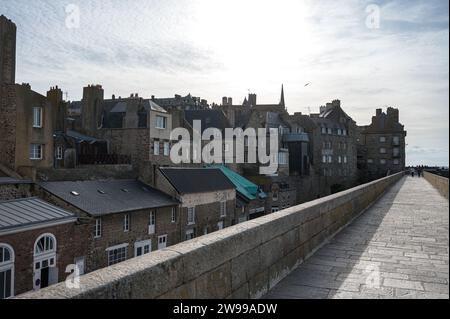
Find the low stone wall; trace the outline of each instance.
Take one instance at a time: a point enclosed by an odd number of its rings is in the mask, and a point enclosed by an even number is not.
[[[79,166],[74,169],[39,169],[37,176],[39,180],[60,181],[94,180],[99,179],[133,179],[137,178],[137,174],[131,165],[123,164],[125,165],[89,165]]]
[[[332,236],[381,196],[389,187],[401,179],[404,174],[400,173],[340,193],[290,208],[161,250],[136,259],[129,260],[111,267],[90,273],[80,278],[80,289],[70,289],[63,283],[35,292],[22,295],[18,298],[145,298],[179,298],[183,299],[198,298],[258,298],[263,296]]]
[[[424,171],[424,177],[432,186],[438,190],[441,195],[448,199],[449,199],[449,179],[438,175],[433,174],[429,172]]]

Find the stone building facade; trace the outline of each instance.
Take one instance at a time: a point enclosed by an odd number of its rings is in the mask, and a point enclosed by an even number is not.
[[[320,186],[322,196],[338,192],[356,185],[357,179],[357,150],[356,146],[357,130],[355,121],[342,110],[340,100],[335,100],[320,108],[320,114],[311,114],[311,120],[315,123],[316,127],[313,133],[314,144],[313,155],[313,163],[316,176],[321,176],[323,182]]]
[[[76,223],[77,218],[72,214],[35,198],[26,198],[0,202],[0,217],[2,221],[0,229],[0,248],[3,257],[0,261],[0,271],[5,284],[0,291],[0,299],[7,298],[32,290],[37,290],[65,280],[71,272],[66,273],[66,269],[74,270],[69,266],[77,263],[77,257],[85,255],[86,241],[80,239],[85,237],[85,227]],[[27,221],[23,211],[24,206],[39,217],[32,221]],[[4,214],[7,210],[9,217],[14,216],[15,222],[5,226]],[[54,215],[48,214],[49,209]],[[59,217],[55,218],[55,211]]]
[[[40,183],[41,190],[40,195],[45,200],[74,213],[78,216],[80,223],[84,225],[88,231],[81,237],[86,246],[85,252],[83,256],[85,272],[89,272],[172,245],[180,242],[180,232],[178,207],[179,203],[168,196],[138,181],[126,180],[110,180],[108,181],[50,182]],[[73,195],[75,191],[77,195]]]
[[[144,181],[153,184],[154,175],[158,166],[168,166],[172,164],[169,158],[171,145],[170,134],[172,130],[172,115],[150,99],[145,99],[136,94],[131,94],[129,98],[116,97],[114,96],[110,99],[104,99],[103,88],[99,85],[91,85],[83,89],[83,98],[81,102],[81,115],[75,126],[80,132],[107,141],[109,146],[108,152],[122,156],[128,156],[132,165],[136,168]]]
[[[236,223],[236,192],[235,187],[219,169],[193,168],[159,168],[156,180],[156,187],[180,201],[180,210],[179,219],[180,223],[182,240],[187,240],[228,227]]]
[[[6,84],[14,84],[15,82],[16,51],[16,37],[17,29],[15,24],[4,16],[0,14],[0,86]]]
[[[8,200],[24,198],[31,197],[33,193],[34,189],[34,185],[31,181],[23,180],[16,179],[7,177],[0,177],[0,201],[4,201]]]
[[[387,175],[397,173],[404,170],[406,157],[405,150],[407,132],[405,131],[404,127],[399,121],[399,110],[394,108],[389,107],[385,113],[382,109],[377,109],[370,125],[359,127],[358,142],[358,163],[361,182],[377,179]]]
[[[2,151],[0,154],[0,162],[9,168],[26,177],[35,178],[36,173],[36,169],[52,167],[54,162],[52,107],[45,96],[31,90],[31,88],[28,84],[3,85],[1,89],[2,91],[0,109],[0,147]]]

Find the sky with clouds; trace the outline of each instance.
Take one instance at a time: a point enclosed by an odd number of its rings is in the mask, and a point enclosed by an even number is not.
[[[34,90],[44,94],[50,86],[58,85],[68,92],[69,100],[81,99],[82,86],[92,83],[103,85],[106,95],[126,96],[136,92],[143,96],[169,97],[175,94],[192,94],[220,104],[222,95],[233,97],[235,103],[240,103],[249,92],[257,93],[259,103],[279,102],[281,83],[285,85],[286,101],[289,112],[317,112],[319,106],[337,98],[341,100],[344,110],[361,125],[369,124],[376,108],[391,106],[400,108],[400,119],[408,131],[407,164],[449,165],[449,0],[384,0],[376,1],[354,0],[339,1],[329,0],[135,0],[131,1],[115,0],[0,0],[0,12],[15,22],[18,28],[17,41],[17,83],[29,82]]]

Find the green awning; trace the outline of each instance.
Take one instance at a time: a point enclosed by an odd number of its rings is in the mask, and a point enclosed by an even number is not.
[[[260,190],[258,186],[242,176],[230,169],[222,165],[214,165],[206,167],[208,168],[220,169],[225,176],[235,185],[237,192],[241,194],[245,198],[250,201],[259,198],[263,199],[267,197],[267,194]]]

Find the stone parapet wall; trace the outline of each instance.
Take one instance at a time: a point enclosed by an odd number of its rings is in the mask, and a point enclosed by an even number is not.
[[[391,186],[400,180],[405,174],[399,173],[346,191],[290,208],[204,236],[134,259],[82,276],[80,280],[81,289],[70,289],[63,283],[35,292],[24,294],[17,298],[80,298],[84,299],[99,298],[226,298],[258,298],[264,295],[329,239],[350,222],[381,196]]]
[[[434,188],[438,190],[441,195],[448,199],[449,199],[449,179],[429,172],[424,171],[424,177]]]

